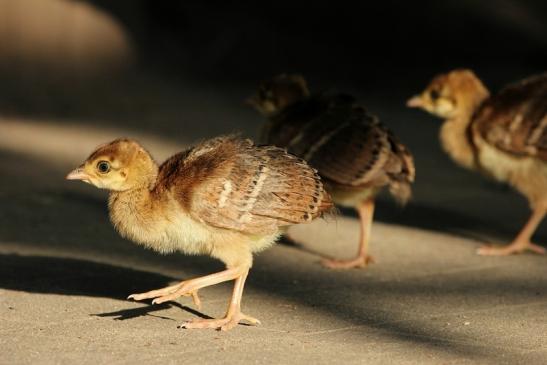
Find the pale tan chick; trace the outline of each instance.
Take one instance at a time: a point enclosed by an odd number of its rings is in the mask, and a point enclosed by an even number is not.
[[[248,101],[259,111],[268,118],[262,130],[262,142],[287,148],[289,152],[301,157],[317,169],[336,204],[357,209],[360,217],[361,233],[357,255],[349,260],[324,259],[323,264],[328,267],[345,269],[365,266],[373,260],[368,251],[376,195],[386,186],[400,203],[406,203],[411,195],[411,187],[415,174],[413,159],[409,151],[376,117],[369,114],[357,104],[352,96],[342,94],[328,95],[312,95],[308,90],[306,82],[302,76],[283,74],[262,83],[256,95]]]
[[[531,243],[531,237],[547,212],[547,74],[532,77],[505,87],[498,94],[491,96],[486,88],[471,70],[459,69],[435,77],[424,91],[407,102],[408,106],[421,108],[445,120],[440,130],[440,141],[445,151],[461,166],[482,172],[490,177],[509,184],[527,197],[533,211],[532,216],[511,244],[504,247],[482,246],[477,253],[484,255],[506,255],[520,253],[529,250],[541,254],[545,254],[545,248]]]
[[[275,242],[284,226],[309,222],[330,208],[331,204],[318,175],[306,163],[278,148],[269,146],[256,147],[250,141],[229,137],[222,137],[207,141],[173,156],[158,167],[148,152],[133,140],[120,139],[99,147],[80,167],[70,173],[66,178],[81,180],[97,187],[110,190],[109,210],[112,223],[121,235],[133,241],[163,253],[178,251],[189,254],[207,254],[226,263],[226,270],[213,274],[185,281],[169,287],[128,296],[136,300],[155,298],[152,303],[161,303],[191,294],[198,305],[197,290],[229,280],[235,280],[232,298],[225,317],[221,319],[197,319],[184,324],[184,328],[220,328],[226,331],[244,320],[256,325],[259,321],[242,313],[240,309],[244,283],[253,262],[253,253],[266,249]]]

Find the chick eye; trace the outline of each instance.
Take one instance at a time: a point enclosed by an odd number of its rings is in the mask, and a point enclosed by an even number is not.
[[[97,165],[97,170],[101,173],[106,173],[110,170],[110,166],[109,162],[105,161],[100,161]]]
[[[439,91],[435,90],[431,90],[430,93],[430,98],[434,101],[440,97],[440,95]]]

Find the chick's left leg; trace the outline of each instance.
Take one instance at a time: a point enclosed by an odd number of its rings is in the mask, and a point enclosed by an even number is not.
[[[218,319],[195,319],[187,322],[180,326],[183,328],[191,329],[200,328],[213,328],[225,331],[229,330],[238,325],[240,321],[246,321],[253,325],[259,325],[260,321],[257,319],[247,315],[241,312],[241,300],[245,282],[249,269],[246,269],[246,271],[236,278],[231,301],[226,314],[224,318]]]

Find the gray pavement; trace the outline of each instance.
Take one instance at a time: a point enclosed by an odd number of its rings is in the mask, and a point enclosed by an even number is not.
[[[209,330],[183,330],[176,327],[185,319],[197,316],[222,316],[231,290],[230,283],[202,290],[203,308],[198,312],[188,299],[157,306],[124,300],[128,294],[160,287],[172,282],[221,269],[221,264],[205,257],[162,256],[119,238],[107,220],[106,194],[83,184],[64,181],[62,177],[100,143],[121,135],[137,136],[159,160],[196,139],[237,129],[250,136],[256,133],[258,117],[239,103],[247,91],[198,90],[171,97],[183,100],[178,104],[164,97],[159,107],[165,114],[140,116],[128,114],[112,119],[104,117],[0,117],[0,364],[94,364],[98,363],[227,364],[341,363],[358,364],[547,364],[547,258],[529,254],[505,258],[482,258],[473,253],[482,241],[507,242],[528,216],[526,201],[511,190],[456,167],[440,152],[436,138],[437,122],[402,108],[389,108],[382,99],[367,99],[368,109],[379,114],[413,150],[418,170],[414,201],[403,210],[382,195],[378,205],[378,220],[373,226],[372,251],[378,262],[365,270],[333,272],[320,267],[317,253],[349,257],[355,249],[359,225],[351,212],[337,218],[291,229],[290,235],[298,244],[282,243],[258,255],[244,294],[244,311],[262,320],[261,327],[240,326],[226,333]],[[537,234],[537,243],[547,243],[545,224]]]

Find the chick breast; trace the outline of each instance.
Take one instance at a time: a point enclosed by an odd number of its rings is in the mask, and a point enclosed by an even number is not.
[[[181,205],[194,219],[211,226],[233,230],[249,234],[271,234],[277,232],[280,226],[307,222],[320,215],[331,206],[330,198],[324,190],[320,179],[316,172],[303,161],[279,148],[270,146],[256,147],[250,141],[227,137],[214,139],[172,157],[161,166],[158,178],[158,189],[170,190]]]

